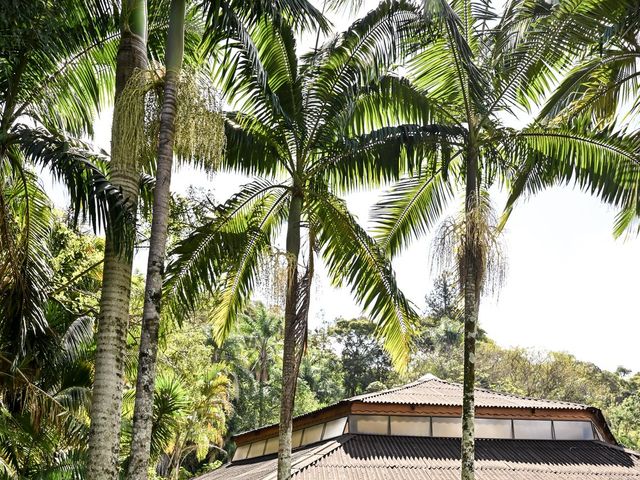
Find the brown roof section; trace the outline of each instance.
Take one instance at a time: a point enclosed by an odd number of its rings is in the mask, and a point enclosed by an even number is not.
[[[366,414],[408,414],[405,410],[412,414],[422,415],[459,416],[462,403],[462,385],[442,380],[432,375],[428,374],[413,382],[402,386],[378,392],[351,397],[323,408],[294,418],[294,430],[313,424],[353,413]],[[593,419],[605,438],[612,443],[617,443],[599,409],[576,403],[539,399],[496,392],[481,388],[475,388],[475,397],[476,413],[481,417],[501,416],[506,417],[527,416],[553,416],[574,414],[583,418]],[[278,426],[274,424],[249,431],[235,434],[234,439],[238,445],[277,434]]]
[[[360,401],[366,403],[384,403],[422,405],[455,406],[462,406],[462,385],[442,380],[432,375],[426,375],[415,381],[403,386],[379,392],[352,397],[349,401]],[[509,394],[495,392],[480,388],[475,388],[475,407],[495,407],[518,408],[587,410],[588,406],[579,404],[567,402],[537,399]]]
[[[293,452],[293,476],[294,480],[348,480],[352,479],[437,480],[459,480],[460,439],[417,437],[397,437],[362,435],[346,435],[340,438]],[[476,480],[640,480],[640,454],[595,441],[476,440]],[[275,480],[276,461],[273,456],[246,462],[238,462],[201,477],[201,480]]]

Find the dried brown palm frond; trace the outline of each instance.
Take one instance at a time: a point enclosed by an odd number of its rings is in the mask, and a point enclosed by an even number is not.
[[[491,205],[488,193],[480,194],[480,200],[472,210],[466,212],[462,211],[459,215],[446,218],[441,224],[435,235],[432,246],[433,268],[440,272],[449,270],[456,272],[461,291],[464,291],[465,284],[468,280],[467,274],[470,267],[475,274],[474,283],[479,294],[496,295],[505,281],[507,269],[507,261],[498,224],[498,220]],[[465,257],[465,252],[469,253],[474,264],[470,265]]]

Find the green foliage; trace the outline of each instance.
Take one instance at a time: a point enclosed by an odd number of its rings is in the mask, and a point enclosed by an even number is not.
[[[235,382],[234,414],[230,421],[229,430],[235,433],[278,422],[281,386],[282,368],[283,316],[278,310],[268,309],[261,304],[251,304],[242,314],[236,327],[221,349],[216,352],[216,359],[225,363],[230,374]],[[344,397],[342,386],[342,371],[337,367],[339,360],[331,345],[331,338],[323,328],[310,333],[308,337],[307,349],[303,358],[299,374],[295,405],[295,414],[300,415],[338,401]]]
[[[55,215],[45,241],[51,256],[51,275],[43,292],[46,299],[44,314],[46,329],[30,333],[24,351],[19,348],[21,338],[4,334],[0,338],[0,412],[0,473],[9,478],[26,478],[79,479],[86,446],[87,420],[91,383],[94,322],[92,316],[100,286],[99,274],[92,271],[97,258],[101,257],[103,242],[70,229]],[[78,277],[78,272],[86,273]]]
[[[188,472],[192,474],[197,471],[205,464],[214,461],[218,456],[225,440],[228,418],[233,410],[230,402],[231,382],[223,363],[213,361],[216,349],[210,340],[210,327],[204,315],[198,315],[177,329],[173,321],[169,325],[166,318],[161,328],[160,347],[158,353],[158,371],[154,395],[154,412],[151,455],[157,471],[163,477],[176,479]],[[131,434],[133,407],[135,392],[132,388],[125,392],[123,443],[122,453],[126,462]],[[133,362],[127,369],[128,385],[135,385],[137,344],[130,343],[128,357]],[[132,308],[141,307],[144,288],[142,282],[135,291]],[[132,338],[137,338],[137,332],[132,331]]]
[[[243,191],[216,209],[215,216],[176,246],[168,273],[168,296],[176,301],[170,307],[176,317],[186,309],[194,309],[200,299],[214,291],[220,297],[213,314],[219,344],[229,333],[257,283],[261,264],[277,249],[275,243],[289,213],[291,198],[302,199],[302,222],[308,250],[305,254],[309,268],[316,254],[327,264],[332,283],[349,286],[355,298],[365,307],[378,324],[377,334],[382,338],[395,363],[401,367],[406,364],[415,313],[398,288],[388,258],[352,216],[339,195],[350,189],[397,179],[401,172],[417,164],[424,151],[432,148],[434,135],[429,127],[415,124],[426,115],[421,109],[414,90],[393,73],[408,46],[399,39],[410,37],[420,16],[416,6],[406,1],[385,1],[343,33],[331,38],[320,48],[298,59],[294,29],[281,22],[260,22],[251,30],[255,51],[239,43],[235,47],[233,67],[220,72],[219,82],[228,102],[239,110],[228,112],[226,122],[227,149],[224,156],[227,167],[244,174],[264,177],[244,186]],[[393,117],[393,127],[387,123]]]
[[[393,370],[389,356],[385,353],[375,335],[376,325],[366,318],[359,318],[350,320],[338,319],[328,330],[330,336],[336,340],[340,346],[342,368],[345,373],[344,378],[344,388],[347,396],[359,395],[366,392],[370,385],[376,382],[387,386],[392,376]]]

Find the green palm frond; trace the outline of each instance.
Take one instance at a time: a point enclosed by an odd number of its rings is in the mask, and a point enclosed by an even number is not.
[[[469,118],[472,111],[477,110],[482,114],[487,101],[492,98],[493,92],[490,82],[486,77],[486,73],[476,65],[476,58],[478,51],[476,37],[473,33],[473,25],[474,21],[470,6],[470,0],[455,1],[450,4],[447,0],[430,0],[427,4],[427,9],[429,20],[435,27],[441,29],[445,42],[441,44],[434,43],[427,45],[426,52],[440,56],[444,55],[439,50],[443,48],[447,49],[451,57],[455,79],[460,99]],[[429,83],[442,81],[434,77],[434,72],[427,72],[424,68],[420,68],[422,75],[427,77],[421,81],[429,80]],[[426,58],[422,58],[419,65],[424,67],[426,61],[432,60],[430,54]],[[430,63],[435,66],[435,61]]]
[[[449,127],[445,125],[401,125],[396,127],[387,127],[353,138],[340,139],[332,146],[336,151],[336,155],[323,158],[311,168],[311,172],[325,175],[333,188],[346,191],[368,186],[378,186],[387,182],[397,180],[404,174],[420,171],[422,163],[426,163],[439,151],[449,152],[465,132],[456,127]]]
[[[31,2],[28,7],[23,5],[6,6],[13,10],[5,13],[11,17],[13,25],[4,31],[15,32],[13,36],[3,36],[0,45],[6,63],[0,78],[0,88],[9,94],[4,99],[11,105],[5,111],[11,118],[4,118],[5,127],[23,114],[29,115],[51,128],[60,128],[78,134],[91,132],[94,115],[106,102],[113,80],[113,69],[116,50],[118,25],[112,9],[95,9],[92,2],[79,3],[63,0],[53,4],[42,2]]]
[[[262,257],[270,252],[271,238],[275,231],[285,221],[287,192],[278,195],[270,194],[260,203],[252,214],[248,225],[244,233],[244,241],[242,247],[236,254],[224,277],[224,282],[219,290],[219,297],[211,315],[214,326],[213,336],[217,343],[221,345],[235,323],[238,314],[246,304],[255,288],[260,268],[260,261]]]
[[[335,112],[332,117],[327,119],[318,136],[317,143],[331,145],[334,138],[335,132],[343,132],[348,136],[362,135],[381,128],[405,124],[423,125],[435,123],[437,118],[441,115],[449,115],[439,105],[430,102],[428,98],[421,94],[409,80],[392,74],[382,76],[354,91],[352,100],[344,105],[344,110]],[[327,133],[327,140],[321,137],[323,131]]]
[[[542,189],[555,184],[575,182],[579,187],[602,199],[606,203],[624,209],[637,204],[640,182],[640,138],[636,137],[617,135],[610,131],[599,132],[589,134],[565,129],[549,129],[531,128],[505,137],[505,150],[508,156],[518,157],[524,160],[512,181],[511,192],[506,208],[507,214],[511,211],[517,199],[526,194],[534,194]]]
[[[283,167],[279,159],[288,156],[285,147],[277,140],[282,140],[273,135],[268,127],[252,117],[235,112],[227,113],[227,120],[225,126],[225,133],[227,140],[227,147],[225,153],[224,166],[230,169],[241,172],[246,175],[259,175],[271,177],[283,173]]]
[[[17,142],[28,161],[35,165],[48,169],[56,179],[65,185],[70,196],[70,201],[74,214],[74,222],[80,218],[84,221],[90,221],[96,233],[105,228],[107,221],[111,221],[113,225],[130,222],[132,214],[126,207],[122,194],[108,181],[108,163],[105,154],[93,152],[87,144],[59,135],[55,135],[41,129],[30,129],[20,125],[16,130]]]
[[[2,327],[5,338],[16,338],[20,350],[24,352],[28,341],[34,334],[44,331],[48,326],[44,313],[44,309],[47,298],[47,287],[51,278],[51,257],[47,242],[51,226],[51,206],[48,198],[33,173],[23,168],[16,154],[10,154],[12,171],[0,171],[0,187],[2,191],[0,218],[0,315],[4,320]]]
[[[262,180],[257,180],[251,184],[245,185],[244,191],[234,197],[216,211],[213,219],[197,229],[186,239],[178,244],[170,254],[172,260],[167,269],[166,293],[167,307],[178,319],[190,313],[200,299],[211,294],[217,289],[224,293],[214,312],[219,334],[218,341],[225,336],[238,310],[246,299],[257,272],[259,255],[269,246],[272,237],[284,220],[283,213],[285,199],[288,195],[288,188]]]
[[[621,106],[637,97],[637,93],[640,86],[640,72],[637,67],[640,56],[640,52],[606,51],[602,56],[587,61],[578,65],[568,74],[549,99],[538,115],[540,119],[552,119],[559,117],[560,121],[572,117],[577,117],[589,111],[593,113],[596,118],[608,120],[613,118]]]
[[[306,116],[305,127],[312,139],[323,137],[322,126],[327,120],[335,116],[335,112],[341,112],[345,110],[359,87],[369,85],[373,80],[389,70],[393,63],[399,60],[407,45],[403,40],[414,31],[419,15],[415,5],[404,0],[385,0],[375,9],[356,22],[344,33],[331,40],[316,52],[304,58],[303,70],[305,78],[305,107],[308,111]]]
[[[408,246],[412,241],[428,234],[437,224],[454,195],[452,183],[448,181],[444,168],[440,167],[434,172],[430,173],[428,169],[424,169],[421,175],[414,175],[400,181],[389,190],[385,195],[373,208],[372,215],[374,224],[373,231],[382,248],[393,256]],[[459,169],[458,164],[445,167],[455,170]],[[460,163],[459,156],[453,162]]]
[[[331,279],[336,286],[348,284],[355,298],[369,313],[378,326],[377,333],[382,339],[396,366],[402,369],[406,366],[411,348],[411,339],[416,313],[397,286],[390,262],[372,238],[367,235],[347,209],[345,203],[327,191],[323,190],[316,192],[311,200],[310,208],[315,224],[318,225],[317,240],[321,255],[328,268]]]
[[[152,458],[157,458],[167,447],[173,438],[179,417],[187,412],[186,410],[189,405],[187,393],[180,379],[174,375],[160,375],[155,382],[154,395],[153,418],[151,437],[151,454]]]

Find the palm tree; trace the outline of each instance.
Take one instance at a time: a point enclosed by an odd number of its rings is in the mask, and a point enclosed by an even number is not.
[[[534,122],[519,130],[505,125],[502,120],[511,112],[522,111],[523,101],[540,92],[554,68],[570,57],[571,49],[563,41],[569,34],[568,29],[580,29],[576,23],[524,19],[522,12],[533,4],[527,0],[509,2],[500,18],[494,13],[487,2],[432,0],[426,3],[427,22],[435,38],[423,45],[408,63],[408,76],[422,95],[431,112],[429,123],[435,131],[447,133],[438,137],[418,173],[402,180],[392,188],[374,209],[376,236],[388,253],[394,255],[412,241],[434,227],[457,192],[464,197],[461,218],[443,224],[436,251],[455,265],[463,301],[464,337],[464,367],[461,458],[463,480],[474,479],[474,411],[475,355],[480,299],[492,276],[498,280],[502,272],[500,259],[498,229],[493,219],[489,201],[489,189],[495,185],[510,185],[521,169],[528,165],[538,177],[531,176],[530,190],[536,190],[544,176],[543,164],[561,165],[564,176],[575,178],[597,191],[608,182],[627,185],[629,175],[637,180],[639,171],[633,143],[627,138],[572,128],[555,127]],[[539,82],[526,81],[536,73]],[[600,172],[600,177],[587,172]]]
[[[207,108],[209,97],[200,102],[195,98],[195,104],[185,102],[184,85],[180,86],[180,74],[184,56],[186,0],[172,0],[169,15],[169,27],[167,39],[162,105],[159,123],[158,157],[153,202],[152,221],[142,327],[140,343],[132,444],[127,477],[134,479],[147,479],[154,400],[153,393],[156,367],[163,279],[170,210],[170,185],[174,151],[174,142],[183,142],[177,145],[179,155],[194,158],[210,166],[215,165],[224,145],[224,136],[221,118]],[[240,15],[250,17],[255,14],[254,9],[263,9],[260,5],[247,4],[236,5],[237,11],[227,10],[228,6],[214,4],[209,6],[207,22],[216,24],[219,16],[223,22],[238,29]],[[284,14],[290,15],[292,21],[305,21],[305,16],[317,16],[314,9],[305,3],[297,5],[298,13],[286,3],[261,13],[259,17],[272,15],[271,21]],[[220,37],[220,31],[208,32],[209,51],[215,48],[215,39]],[[185,132],[180,123],[191,125],[191,132]],[[194,92],[187,91],[185,95],[194,94],[198,98],[197,85]],[[198,142],[197,137],[208,139],[203,142]],[[178,110],[182,110],[182,118],[178,118]],[[241,37],[240,44],[249,42]],[[237,32],[223,32],[230,36]]]
[[[165,64],[164,93],[160,124],[156,178],[153,201],[152,221],[141,335],[140,342],[132,441],[130,462],[128,468],[128,479],[147,479],[151,445],[155,372],[157,353],[163,276],[170,209],[170,188],[177,105],[177,93],[178,83],[184,52],[185,0],[171,0]]]
[[[98,480],[116,479],[118,475],[118,461],[121,407],[122,403],[124,359],[128,324],[133,254],[133,241],[116,242],[117,236],[114,231],[115,226],[112,222],[107,225],[107,239],[104,259],[102,291],[98,324],[93,393],[92,398],[87,475]],[[145,70],[148,64],[147,55],[147,0],[123,0],[120,14],[121,28],[116,65],[115,105],[113,118],[111,160],[111,180],[120,191],[128,208],[135,212],[138,201],[140,174],[137,156],[131,151],[126,138],[131,132],[126,131],[127,109],[133,109],[134,105],[127,105],[128,98],[123,100],[124,89],[129,86],[136,70]]]
[[[264,425],[264,389],[266,384],[270,379],[270,371],[278,352],[276,346],[277,339],[281,336],[282,326],[281,318],[266,309],[263,304],[258,304],[255,309],[251,309],[242,315],[243,319],[240,330],[248,355],[249,365],[255,379],[258,383],[258,404],[257,427]]]
[[[287,277],[283,286],[284,312],[283,383],[280,416],[278,475],[281,480],[290,476],[292,415],[298,370],[305,340],[311,288],[316,253],[324,260],[334,284],[349,284],[355,298],[367,308],[378,324],[378,330],[397,365],[406,364],[415,313],[397,286],[389,261],[351,215],[339,194],[352,188],[396,178],[405,165],[412,165],[422,154],[423,138],[433,139],[430,128],[414,124],[421,119],[419,96],[400,78],[389,72],[404,48],[400,39],[420,15],[413,6],[405,1],[386,1],[345,32],[298,61],[293,32],[286,23],[261,22],[251,31],[264,68],[267,90],[263,89],[252,63],[240,54],[236,63],[242,70],[221,77],[230,102],[238,102],[241,108],[226,115],[227,166],[245,174],[264,176],[244,186],[242,191],[220,207],[212,219],[176,247],[169,269],[168,294],[172,311],[178,315],[195,306],[198,299],[214,289],[219,297],[213,315],[218,344],[225,339],[256,283],[261,261],[274,253],[272,248],[282,227],[286,225],[285,257]],[[408,118],[415,123],[397,124],[398,119]]]
[[[108,90],[113,81],[113,62],[110,56],[115,44],[112,35],[116,29],[111,10],[102,8],[101,1],[76,3],[64,0],[54,4],[38,1],[26,5],[6,4],[4,17],[9,23],[3,26],[0,41],[1,68],[0,73],[0,315],[3,319],[1,328],[4,338],[13,338],[14,354],[26,355],[31,336],[47,329],[45,310],[50,291],[51,269],[51,254],[47,247],[53,222],[51,202],[40,183],[39,171],[47,172],[67,187],[76,221],[80,217],[92,222],[95,231],[101,227],[121,198],[106,179],[107,163],[103,155],[94,152],[78,137],[92,134],[92,119],[105,104]]]

